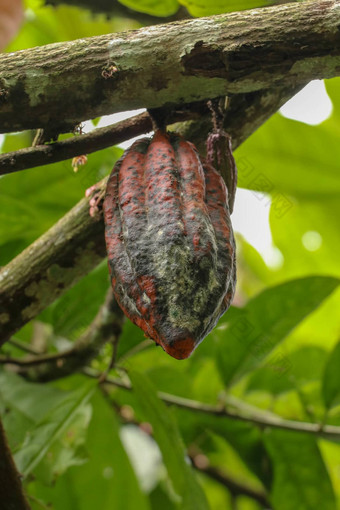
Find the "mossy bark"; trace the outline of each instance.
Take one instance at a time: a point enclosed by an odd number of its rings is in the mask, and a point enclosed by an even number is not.
[[[340,4],[329,0],[300,2],[198,19],[175,22],[118,34],[111,34],[61,43],[0,55],[0,132],[6,132],[35,128],[53,128],[57,132],[66,130],[83,120],[135,108],[155,108],[171,104],[182,104],[229,94],[247,93],[279,85],[297,84],[317,78],[330,78],[340,74]]]

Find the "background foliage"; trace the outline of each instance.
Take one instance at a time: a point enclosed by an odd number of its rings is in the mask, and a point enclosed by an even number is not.
[[[240,421],[163,404],[156,391],[213,405],[234,398],[251,412],[259,408],[264,416],[277,415],[292,420],[340,425],[340,364],[339,263],[340,242],[338,232],[340,212],[339,190],[340,78],[325,83],[334,108],[330,118],[314,127],[284,118],[278,112],[236,151],[240,187],[271,196],[270,224],[274,245],[282,252],[283,264],[275,269],[268,267],[253,246],[237,235],[239,283],[234,305],[190,359],[178,362],[146,341],[141,331],[126,320],[120,341],[116,376],[126,380],[126,370],[134,391],[112,388],[104,393],[86,375],[74,375],[49,385],[30,383],[9,371],[0,370],[0,410],[19,471],[23,474],[32,509],[46,508],[49,502],[54,510],[131,509],[226,509],[253,510],[268,507],[278,510],[340,509],[340,443],[300,432],[258,427],[253,420]],[[69,161],[2,177],[0,183],[0,265],[4,265],[50,227],[82,197],[86,188],[108,173],[123,150],[112,148],[90,155],[86,167],[75,174]],[[109,285],[106,261],[18,333],[14,339],[51,352],[64,349],[77,339],[94,318]],[[37,0],[26,0],[25,23],[5,51],[12,51],[44,44],[140,27],[136,20],[108,17],[75,7],[45,5]],[[258,0],[228,1],[182,0],[193,17],[269,5]],[[157,16],[174,15],[180,4],[175,0],[123,0],[124,6]],[[208,473],[207,467],[265,496],[267,505],[227,488]],[[6,134],[1,151],[5,152],[31,145],[32,133]],[[93,364],[93,369],[105,370],[112,354],[108,346]],[[18,348],[6,343],[2,351],[11,356],[23,355]],[[303,243],[306,232],[317,245]],[[196,461],[196,472],[188,460],[188,455]]]

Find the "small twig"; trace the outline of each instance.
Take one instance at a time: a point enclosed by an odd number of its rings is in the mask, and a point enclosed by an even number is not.
[[[149,338],[145,338],[145,340],[144,340],[133,347],[120,357],[120,362],[122,362],[131,357],[143,351],[144,350],[155,346],[155,342]]]
[[[120,337],[120,335],[115,335],[111,343],[112,345],[112,353],[111,357],[110,362],[107,368],[100,376],[98,381],[100,385],[105,381],[111,370],[115,367],[118,350],[118,346]]]
[[[40,355],[43,354],[39,351],[35,349],[34,349],[29,345],[16,339],[17,338],[12,337],[8,342],[9,343],[18,349],[25,352],[29,354],[35,355]]]
[[[188,453],[194,467],[199,471],[227,488],[233,497],[236,497],[240,495],[244,495],[258,502],[267,508],[269,508],[270,504],[267,496],[265,492],[251,487],[250,486],[240,482],[228,475],[218,468],[210,465],[208,458],[204,457],[206,460],[206,464],[201,462],[200,461],[202,454],[194,455]]]

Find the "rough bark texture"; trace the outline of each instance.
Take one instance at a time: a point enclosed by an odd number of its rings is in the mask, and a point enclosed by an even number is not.
[[[24,495],[20,478],[20,475],[17,470],[12,457],[7,441],[1,420],[0,421],[0,504],[1,510],[30,510],[30,507]]]
[[[11,336],[96,266],[105,255],[104,228],[101,217],[95,218],[90,217],[88,199],[83,199],[54,226],[0,271],[0,345],[7,341]],[[277,89],[235,97],[225,124],[227,130],[233,137],[234,149],[253,132],[299,89],[295,88],[278,88]],[[188,139],[202,143],[202,138],[211,127],[211,121],[205,119],[201,122],[185,123],[176,127],[178,131],[182,131]],[[101,185],[102,190],[105,186],[105,181]]]
[[[37,166],[46,165],[84,154],[88,154],[122,142],[139,135],[144,134],[152,130],[152,123],[148,113],[143,113],[113,125],[95,130],[90,133],[53,143],[26,148],[0,155],[0,175],[3,175]],[[235,148],[244,140],[288,99],[302,88],[302,84],[298,86],[278,87],[257,92],[232,96],[225,128],[233,135],[233,144]],[[205,150],[204,141],[212,127],[211,115],[205,101],[187,105],[180,110],[171,111],[168,117],[169,123],[177,122],[171,129],[178,131],[187,139],[192,141],[199,147],[203,155]],[[192,119],[192,122],[182,122],[187,119]]]
[[[18,150],[0,155],[0,175],[3,175],[25,169],[53,163],[84,154],[89,154],[117,144],[152,130],[152,123],[148,113],[145,112],[110,126],[96,129],[90,133],[60,141],[43,145],[39,145]],[[176,122],[197,117],[198,119],[198,113],[197,108],[192,109],[188,108],[187,111],[177,112],[172,112],[171,119]],[[207,111],[206,105],[201,105],[200,111]]]
[[[169,104],[181,104],[234,93],[247,93],[277,85],[298,84],[314,78],[330,78],[340,74],[340,4],[329,0],[301,2],[230,14],[171,23],[123,33],[83,39],[0,55],[0,132],[52,126],[57,131],[65,130],[82,120],[125,110],[143,107],[154,108]]]

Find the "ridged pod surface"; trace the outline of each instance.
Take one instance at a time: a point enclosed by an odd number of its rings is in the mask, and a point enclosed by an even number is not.
[[[234,294],[236,278],[235,246],[228,206],[228,192],[221,176],[212,166],[202,161],[194,145],[175,135],[157,131],[152,139],[145,138],[135,142],[116,164],[109,178],[104,204],[105,233],[109,267],[114,294],[120,306],[128,318],[138,326],[170,355],[178,359],[186,359],[214,326],[219,318],[229,307]]]

